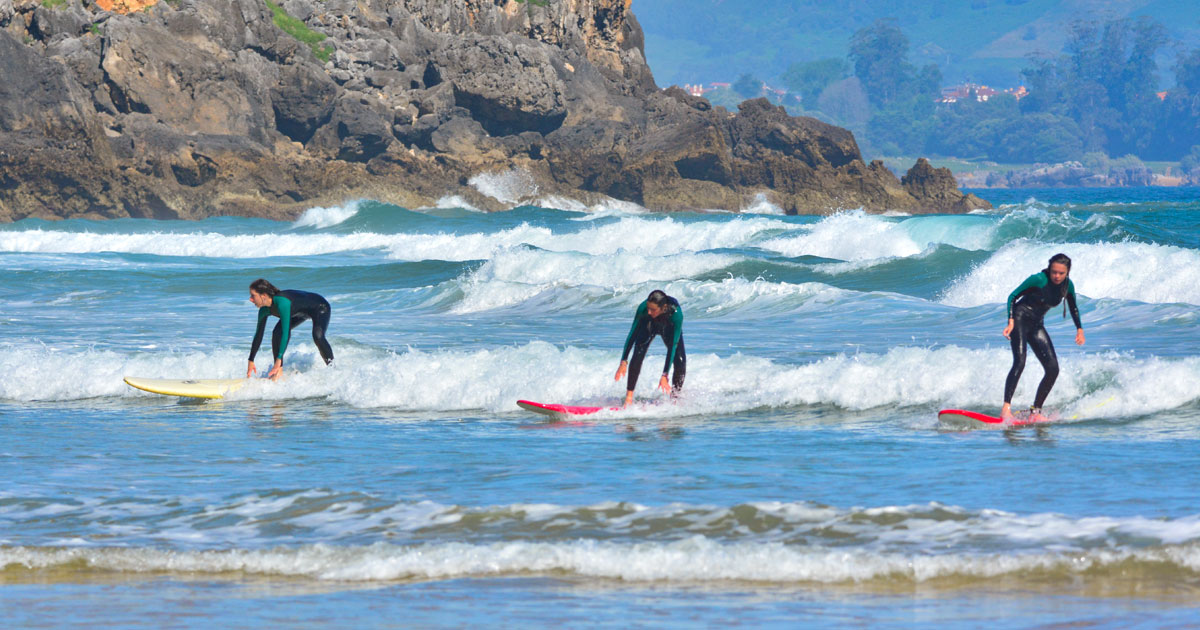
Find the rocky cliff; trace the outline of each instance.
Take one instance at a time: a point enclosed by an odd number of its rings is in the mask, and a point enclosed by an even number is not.
[[[900,183],[881,163],[864,164],[852,134],[809,118],[795,118],[762,100],[746,102],[734,114],[675,88],[658,90],[644,58],[641,30],[626,0],[281,0],[45,0],[0,0],[0,220],[69,216],[195,218],[228,213],[286,218],[310,206],[366,197],[420,208],[452,194],[488,210],[556,195],[589,203],[607,196],[665,210],[689,208],[740,209],[762,194],[789,212],[814,213],[846,208],[919,212],[966,211],[988,203],[958,191],[950,174],[917,165]],[[495,173],[518,174],[523,185],[506,195],[484,195],[473,179]]]

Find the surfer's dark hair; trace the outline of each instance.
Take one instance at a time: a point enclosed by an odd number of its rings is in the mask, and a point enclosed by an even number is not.
[[[1050,267],[1056,263],[1064,265],[1067,269],[1067,275],[1061,284],[1060,293],[1061,291],[1061,297],[1064,301],[1063,312],[1063,318],[1065,319],[1066,308],[1065,299],[1067,295],[1069,275],[1072,262],[1069,256],[1064,253],[1057,253],[1049,259],[1047,266],[1043,271],[1049,279],[1050,275]]]
[[[672,298],[666,294],[661,290],[653,290],[646,299],[646,303],[653,303],[665,312],[669,314],[674,314],[675,304]]]
[[[1066,266],[1069,273],[1072,263],[1071,258],[1064,253],[1058,253],[1051,257],[1048,262],[1046,270],[1048,271],[1050,266],[1057,263]]]
[[[273,297],[278,294],[280,290],[264,278],[258,278],[250,284],[250,290],[260,294]]]

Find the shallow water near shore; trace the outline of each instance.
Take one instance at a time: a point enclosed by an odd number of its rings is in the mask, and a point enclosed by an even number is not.
[[[884,627],[1043,627],[1181,627],[1200,619],[1200,389],[1200,190],[1195,189],[986,191],[996,210],[957,216],[876,216],[850,211],[827,217],[715,213],[652,214],[624,206],[574,211],[529,206],[491,215],[458,208],[412,211],[368,201],[311,210],[293,224],[231,217],[197,221],[24,221],[0,227],[0,367],[0,603],[11,627],[63,627],[86,623],[135,628],[531,625]],[[1088,344],[1075,347],[1071,321],[1054,309],[1045,318],[1063,370],[1048,402],[1061,419],[1039,428],[963,431],[938,425],[936,411],[947,406],[996,412],[1011,357],[1002,329],[1006,294],[1059,250],[1070,255]],[[255,381],[222,401],[196,402],[132,391],[121,377],[226,378],[241,376],[256,316],[244,288],[259,276],[329,298],[335,365],[324,367],[304,325],[294,333],[283,382]],[[683,304],[689,369],[684,393],[673,402],[653,390],[664,348],[652,345],[634,408],[566,426],[518,409],[516,399],[613,405],[625,388],[612,379],[633,310],[656,287]],[[1042,370],[1031,356],[1013,404],[1029,405]]]

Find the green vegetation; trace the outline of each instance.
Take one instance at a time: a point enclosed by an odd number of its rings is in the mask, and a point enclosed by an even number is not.
[[[820,94],[833,83],[849,76],[851,67],[845,59],[837,58],[826,58],[814,61],[791,64],[783,75],[784,84],[787,88],[801,97],[801,101],[807,109],[816,109]]]
[[[813,116],[852,130],[866,155],[960,156],[974,163],[1023,164],[1082,160],[1086,155],[1133,156],[1145,162],[1179,160],[1200,144],[1200,3],[1177,0],[1144,0],[1134,3],[1106,0],[931,0],[920,6],[893,0],[855,0],[843,4],[819,0],[759,0],[749,9],[745,3],[685,0],[658,0],[638,4],[636,11],[647,37],[646,53],[660,85],[733,80],[732,88],[705,93],[711,102],[736,110],[736,99],[756,97],[762,82],[791,91],[781,101],[793,114]],[[959,94],[956,102],[940,102],[942,86],[966,83],[1028,89],[1027,96]]]
[[[851,39],[849,56],[868,103],[867,116],[849,120],[844,98],[841,105],[825,96],[835,86],[846,86],[845,80],[831,83],[815,101],[823,116],[854,129],[867,153],[890,155],[942,155],[1005,163],[1043,163],[1125,156],[1122,160],[1178,160],[1200,142],[1200,48],[1180,53],[1174,66],[1175,86],[1162,95],[1156,59],[1160,51],[1173,44],[1160,23],[1145,17],[1136,20],[1120,19],[1097,22],[1075,22],[1067,36],[1066,55],[1030,59],[1023,71],[1030,93],[1022,99],[999,93],[982,100],[974,90],[952,102],[940,103],[940,68],[930,63],[919,69],[910,62],[908,39],[892,20],[882,20],[856,32]],[[1119,160],[1093,165],[1103,169],[1129,166]]]
[[[1062,52],[1069,26],[1074,20],[1148,16],[1166,25],[1170,37],[1193,48],[1200,43],[1200,3],[1189,0],[930,0],[918,4],[896,0],[853,0],[845,3],[826,0],[757,0],[753,3],[710,0],[655,0],[634,2],[633,9],[646,34],[646,54],[659,85],[732,80],[743,73],[752,73],[772,84],[793,64],[847,56],[851,35],[882,17],[893,16],[911,43],[911,60],[917,67],[936,62],[949,83],[973,82],[987,85],[1016,86],[1029,55],[1037,51]]]
[[[95,24],[93,23],[88,26],[88,31],[95,35],[101,35],[101,29]]]
[[[273,21],[276,26],[296,39],[308,45],[316,57],[323,62],[328,62],[333,52],[333,47],[327,44],[320,45],[328,36],[312,30],[302,21],[287,14],[281,7],[270,0],[264,0],[266,4],[273,13]]]
[[[544,7],[548,6],[550,0],[515,0],[519,3],[525,3],[529,5]]]
[[[732,85],[732,90],[744,99],[755,98],[763,91],[763,82],[750,74],[743,74]]]
[[[44,7],[51,9],[56,9],[61,8],[67,5],[68,0],[42,0],[41,5]]]

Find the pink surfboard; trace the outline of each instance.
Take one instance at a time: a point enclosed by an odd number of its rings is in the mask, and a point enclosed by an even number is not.
[[[969,427],[991,427],[995,428],[1025,426],[1049,422],[1053,419],[1044,415],[1032,416],[1020,414],[1007,421],[999,417],[966,410],[950,409],[939,410],[938,418],[940,422],[951,425]]]
[[[548,404],[525,400],[518,400],[517,405],[524,409],[545,415],[556,417],[562,417],[581,416],[593,414],[603,410],[620,410],[616,407],[575,406],[558,404]]]

